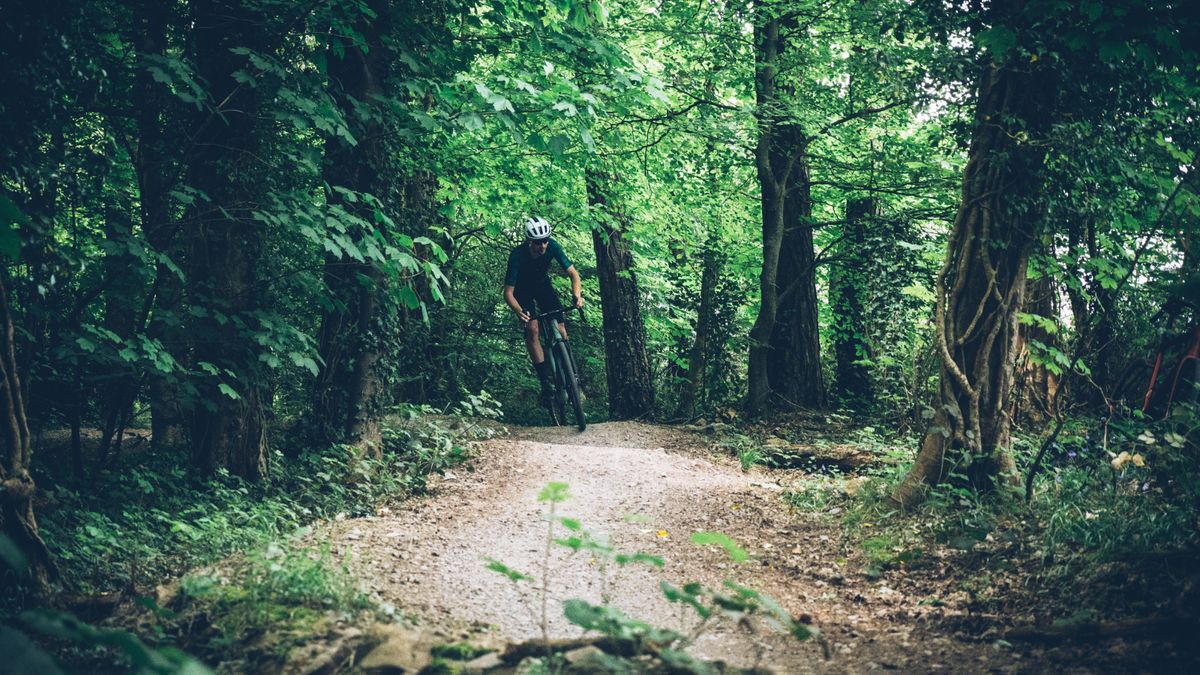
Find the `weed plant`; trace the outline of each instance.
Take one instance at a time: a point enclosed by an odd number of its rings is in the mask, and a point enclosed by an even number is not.
[[[556,544],[577,553],[585,552],[594,558],[600,579],[601,603],[596,604],[580,599],[567,599],[562,604],[564,616],[573,624],[621,643],[634,657],[651,653],[662,661],[668,671],[704,674],[716,671],[710,665],[691,656],[686,650],[704,633],[723,623],[737,630],[755,631],[756,623],[803,641],[817,634],[815,629],[794,620],[780,604],[768,595],[729,579],[716,589],[692,582],[678,587],[664,581],[659,583],[664,598],[684,611],[691,610],[696,617],[692,627],[682,632],[663,628],[629,617],[611,603],[609,571],[613,565],[645,564],[660,568],[664,565],[661,558],[641,552],[627,553],[615,550],[607,537],[586,531],[577,520],[557,516],[557,505],[570,497],[566,483],[550,483],[539,493],[539,500],[549,506],[544,518],[548,526],[539,585],[534,577],[511,568],[500,561],[489,559],[487,568],[502,575],[515,584],[534,583],[541,613],[533,615],[539,620],[544,643],[550,647],[547,608],[549,598],[548,581],[553,572],[550,565],[550,551]],[[714,545],[723,548],[734,563],[747,562],[749,555],[726,535],[716,532],[696,532],[690,539],[699,546]],[[595,672],[642,672],[628,656],[599,654]],[[564,666],[559,655],[549,653],[528,672],[562,672]],[[556,529],[562,527],[567,536],[556,538]],[[759,661],[764,656],[761,651],[756,656]]]

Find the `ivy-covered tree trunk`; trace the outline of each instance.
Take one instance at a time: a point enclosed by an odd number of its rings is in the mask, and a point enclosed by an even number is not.
[[[772,391],[795,405],[818,406],[823,403],[823,385],[819,359],[819,344],[812,231],[808,219],[811,214],[807,146],[809,141],[800,126],[790,120],[782,97],[788,92],[779,83],[779,64],[788,44],[781,32],[789,22],[777,17],[754,27],[756,67],[755,75],[758,133],[755,161],[761,193],[763,259],[760,276],[760,309],[750,333],[747,410],[751,414],[765,413]]]
[[[266,18],[238,0],[203,0],[195,4],[194,37],[198,70],[209,87],[210,103],[220,109],[206,112],[200,124],[189,169],[190,184],[207,196],[190,215],[187,223],[189,300],[201,315],[190,330],[196,366],[208,373],[198,386],[200,401],[192,410],[191,439],[193,461],[203,473],[222,468],[248,479],[259,479],[269,472],[265,419],[265,400],[257,345],[249,334],[257,324],[253,314],[260,308],[254,283],[263,242],[262,226],[251,217],[252,204],[266,190],[261,154],[265,132],[260,121],[260,89],[237,80],[239,72],[252,73],[248,58],[232,50],[266,51],[271,33]]]
[[[30,433],[26,415],[23,389],[14,347],[14,328],[10,309],[7,270],[0,269],[0,331],[0,412],[0,434],[3,452],[0,456],[0,532],[10,540],[24,556],[32,584],[37,591],[44,591],[54,570],[49,552],[39,533],[33,507],[36,485],[29,472],[30,457]]]
[[[690,418],[696,415],[696,403],[700,399],[705,379],[705,373],[708,367],[707,360],[712,331],[714,304],[717,284],[719,280],[722,262],[715,234],[710,234],[709,240],[705,245],[702,256],[702,266],[700,300],[695,329],[695,339],[688,358],[687,378],[676,413],[677,418]]]
[[[868,368],[861,361],[869,357],[869,348],[866,338],[865,304],[868,285],[873,282],[863,272],[868,254],[865,248],[866,231],[871,221],[879,215],[879,201],[875,198],[853,198],[848,201],[843,236],[837,248],[838,262],[831,273],[830,292],[833,317],[833,334],[838,397],[853,405],[869,404],[874,396]]]
[[[645,345],[645,328],[642,315],[637,280],[633,267],[633,259],[622,233],[628,224],[626,215],[610,196],[609,187],[615,178],[591,167],[585,172],[589,202],[596,216],[593,232],[593,243],[596,256],[602,307],[610,418],[618,420],[642,417],[652,412],[655,397]]]
[[[347,256],[326,254],[324,277],[331,303],[323,313],[318,340],[322,365],[315,384],[314,414],[316,424],[328,441],[356,444],[365,449],[379,450],[382,385],[379,370],[388,339],[394,339],[381,323],[381,309],[388,282],[376,262],[358,262]],[[381,83],[393,54],[380,40],[390,27],[390,11],[384,2],[369,3],[376,18],[362,20],[356,27],[362,42],[338,37],[337,47],[328,52],[330,86],[356,142],[352,144],[340,136],[327,137],[323,179],[331,187],[351,191],[350,197],[336,189],[327,194],[328,203],[383,229],[373,214],[377,206],[361,198],[364,193],[389,205],[396,197],[397,167],[389,165],[377,97],[383,94]]]
[[[925,433],[916,461],[892,498],[906,507],[922,500],[927,487],[939,483],[951,475],[963,476],[974,489],[993,489],[1000,480],[1015,481],[1015,466],[1008,451],[1012,406],[1011,394],[1018,343],[1017,312],[1022,307],[1028,258],[1039,236],[1046,133],[1052,120],[1057,91],[1042,63],[1014,57],[1001,63],[993,61],[986,66],[979,83],[973,136],[963,182],[962,200],[948,242],[947,255],[936,282],[936,345],[941,357],[940,386],[933,402],[934,416]],[[1000,11],[1022,11],[1018,3]]]

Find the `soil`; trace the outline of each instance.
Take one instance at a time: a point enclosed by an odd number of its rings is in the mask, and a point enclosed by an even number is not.
[[[799,642],[758,625],[749,630],[726,623],[706,630],[691,651],[695,655],[741,667],[763,665],[778,673],[856,673],[874,670],[972,672],[1195,672],[1200,663],[1162,640],[1110,637],[1098,642],[1006,641],[1006,629],[1034,617],[973,615],[971,599],[955,587],[956,578],[987,562],[977,555],[933,552],[939,563],[867,576],[857,547],[845,543],[835,517],[791,510],[781,494],[796,471],[742,471],[736,460],[711,449],[705,437],[674,428],[635,423],[592,424],[585,433],[553,428],[513,428],[507,435],[481,443],[474,462],[432,482],[429,494],[366,518],[336,522],[329,533],[335,545],[378,597],[446,641],[467,640],[494,646],[543,636],[539,593],[547,552],[546,506],[537,495],[551,480],[568,484],[571,498],[559,505],[558,514],[577,519],[588,532],[608,535],[617,551],[648,553],[663,559],[662,569],[640,563],[604,569],[592,555],[550,546],[546,632],[552,638],[571,638],[582,633],[562,616],[561,601],[576,597],[599,603],[603,596],[631,617],[686,632],[696,625],[695,616],[664,600],[659,584],[697,581],[716,588],[729,579],[771,595],[794,617],[818,629],[821,638]],[[737,542],[750,554],[750,561],[735,564],[720,546],[700,547],[689,539],[697,531],[720,531]],[[518,585],[484,567],[491,558],[536,579]]]

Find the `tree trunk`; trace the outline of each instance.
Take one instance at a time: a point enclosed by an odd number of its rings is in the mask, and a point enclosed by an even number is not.
[[[796,126],[779,129],[779,139],[786,139],[776,160],[779,166],[790,157],[793,164],[783,193],[784,231],[777,275],[779,294],[777,315],[771,338],[772,366],[768,372],[768,383],[773,393],[791,406],[818,408],[824,405],[824,386],[820,360],[818,303],[816,293],[813,230],[810,223],[812,207],[806,151],[802,150],[806,141]]]
[[[127,240],[133,235],[128,204],[110,204],[106,211],[105,224],[106,239],[114,245],[104,258],[105,279],[109,280],[105,295],[104,328],[124,340],[131,338],[139,328],[136,307],[144,290],[137,271],[138,260],[128,253]],[[114,435],[128,417],[138,390],[139,375],[132,369],[115,362],[104,375],[100,389],[101,399],[101,436],[97,462],[102,465],[108,461]],[[120,441],[119,436],[115,442],[119,449]]]
[[[879,216],[879,201],[875,198],[854,198],[847,202],[845,230],[836,251],[839,262],[831,273],[830,294],[834,317],[834,349],[836,360],[837,389],[840,400],[855,406],[869,405],[873,398],[873,390],[868,369],[861,361],[869,357],[869,347],[866,340],[865,295],[870,281],[863,272],[866,257],[865,242],[868,223]]]
[[[194,464],[204,473],[223,468],[252,481],[266,475],[269,468],[265,422],[265,405],[256,345],[247,333],[256,324],[251,314],[259,308],[253,287],[262,241],[261,226],[250,215],[253,200],[266,189],[260,157],[264,132],[259,123],[259,88],[236,82],[235,73],[251,68],[246,58],[230,51],[242,47],[264,52],[271,33],[266,18],[234,0],[204,0],[197,2],[194,35],[198,72],[210,86],[211,103],[220,106],[219,113],[206,113],[196,139],[196,150],[190,165],[191,184],[206,194],[210,201],[201,203],[187,222],[189,293],[193,305],[204,310],[190,331],[197,366],[210,372],[198,385],[201,402],[192,412],[191,441]]]
[[[326,441],[356,444],[365,449],[379,450],[382,385],[378,368],[389,336],[377,323],[388,284],[376,261],[356,262],[346,257],[326,254],[325,280],[333,305],[324,312],[319,337],[319,350],[323,363],[316,382],[314,408],[318,428],[322,429]],[[328,53],[329,75],[334,95],[358,143],[353,145],[336,135],[327,138],[323,180],[330,186],[372,195],[386,205],[404,196],[396,193],[397,169],[389,165],[376,97],[383,94],[381,79],[386,75],[392,52],[380,42],[389,29],[390,13],[382,1],[370,3],[377,18],[361,20],[356,27],[362,38],[362,45],[349,38],[338,38],[338,47]],[[328,202],[373,223],[374,206],[356,197],[352,202],[336,190],[328,192]],[[356,112],[356,105],[372,107],[365,121]]]
[[[1028,257],[1038,239],[1045,136],[1052,118],[1056,93],[1042,64],[1015,59],[1002,65],[988,64],[979,87],[972,143],[964,176],[962,201],[949,239],[946,260],[937,278],[936,341],[941,358],[940,386],[933,404],[935,415],[924,436],[915,464],[892,497],[903,506],[921,501],[927,487],[955,474],[977,489],[993,489],[998,479],[1015,480],[1015,467],[1007,450],[1010,440],[1011,394],[1018,335],[1017,313],[1022,305]]]
[[[700,398],[704,383],[711,332],[713,310],[717,283],[719,279],[722,261],[714,232],[703,250],[700,301],[695,329],[695,338],[688,360],[688,375],[675,416],[689,419],[695,416],[696,403]]]
[[[160,255],[170,257],[178,266],[182,247],[177,240],[179,225],[172,217],[166,196],[178,167],[170,160],[162,117],[167,106],[163,84],[155,82],[148,68],[148,56],[165,54],[167,46],[168,7],[157,0],[143,0],[137,14],[142,22],[133,32],[138,62],[134,88],[138,140],[135,166],[139,192],[142,230],[151,248]],[[156,267],[152,293],[147,336],[162,343],[178,360],[182,338],[175,317],[182,295],[182,281],[166,264],[160,263]],[[153,446],[159,449],[182,442],[185,421],[175,376],[152,371],[148,377]]]
[[[1089,333],[1091,342],[1090,347],[1095,349],[1093,380],[1099,387],[1100,391],[1096,391],[1090,399],[1100,404],[1106,396],[1111,398],[1114,394],[1123,393],[1112,391],[1120,384],[1116,381],[1119,376],[1112,367],[1119,361],[1117,336],[1114,330],[1116,306],[1116,296],[1114,290],[1105,287],[1094,272],[1090,277],[1089,292],[1095,303],[1090,319]],[[1093,260],[1104,259],[1107,254],[1099,245],[1095,218],[1090,218],[1087,223],[1086,242],[1089,258]]]
[[[586,175],[589,203],[594,212],[593,243],[597,261],[603,319],[610,418],[615,420],[640,418],[651,413],[654,405],[654,390],[651,383],[650,368],[645,346],[645,329],[641,312],[639,292],[631,253],[623,238],[622,232],[628,225],[627,216],[613,200],[608,188],[617,179],[596,169],[588,169]]]
[[[1048,347],[1058,348],[1056,336],[1035,322],[1020,326],[1019,336],[1018,359],[1023,354],[1020,385],[1023,395],[1018,403],[1020,409],[1035,422],[1042,422],[1056,415],[1059,378],[1044,365],[1035,362],[1030,357],[1038,348],[1030,344],[1036,341]],[[1057,292],[1052,276],[1044,274],[1029,283],[1023,312],[1052,319],[1058,315]]]
[[[24,402],[24,396],[14,346],[14,330],[9,303],[7,271],[0,269],[0,319],[3,323],[3,340],[0,344],[0,434],[3,438],[3,453],[0,464],[0,532],[10,540],[24,556],[28,566],[29,577],[36,592],[45,592],[54,570],[49,552],[39,533],[33,507],[36,484],[29,473],[30,451],[30,435]]]
[[[790,120],[779,95],[778,63],[787,46],[781,34],[785,19],[775,18],[755,27],[756,59],[756,112],[759,135],[756,150],[756,165],[761,191],[763,242],[763,260],[760,277],[760,310],[750,333],[747,412],[758,415],[766,411],[772,390],[792,405],[822,406],[824,386],[820,368],[818,322],[812,230],[809,220],[812,210],[807,152],[808,139],[799,125]]]

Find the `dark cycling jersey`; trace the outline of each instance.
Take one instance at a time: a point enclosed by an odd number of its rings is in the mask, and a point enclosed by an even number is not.
[[[504,285],[520,288],[530,288],[548,278],[548,270],[552,261],[557,260],[564,271],[572,265],[560,244],[551,238],[545,253],[537,258],[532,258],[529,249],[528,243],[523,243],[512,250],[509,257],[507,271],[505,276]]]

